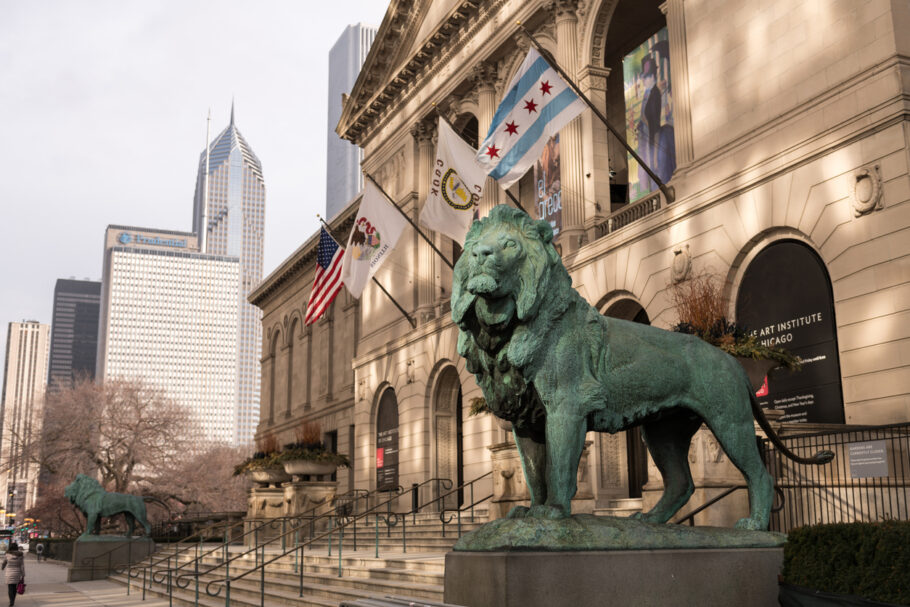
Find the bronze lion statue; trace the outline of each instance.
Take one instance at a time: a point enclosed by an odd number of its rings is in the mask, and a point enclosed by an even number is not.
[[[531,497],[531,508],[515,507],[508,516],[558,519],[570,516],[570,501],[576,490],[576,474],[587,431],[617,432],[640,425],[649,451],[662,476],[666,490],[654,508],[639,517],[650,522],[665,523],[687,502],[694,489],[687,457],[690,440],[703,422],[711,429],[726,454],[747,480],[751,516],[738,521],[737,528],[767,529],[773,496],[773,482],[761,459],[754,434],[753,415],[783,453],[804,463],[825,463],[834,455],[826,451],[809,458],[798,458],[783,446],[762,414],[746,374],[734,358],[699,338],[601,315],[572,288],[571,279],[552,243],[553,233],[547,221],[535,221],[522,211],[500,204],[486,218],[474,222],[467,235],[464,250],[453,271],[452,318],[460,329],[457,348],[480,385],[490,411],[511,423]]]
[[[147,519],[144,497],[110,492],[105,491],[98,481],[84,474],[79,474],[65,489],[64,495],[72,503],[83,512],[86,518],[86,529],[83,536],[100,534],[101,517],[111,517],[121,513],[125,516],[127,523],[127,537],[131,537],[137,521],[141,524],[148,536],[152,530]]]

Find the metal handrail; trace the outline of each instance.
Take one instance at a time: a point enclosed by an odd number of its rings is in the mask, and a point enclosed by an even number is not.
[[[682,525],[685,521],[689,521],[689,526],[694,526],[694,517],[698,514],[735,492],[735,491],[749,488],[744,484],[732,486],[687,514],[675,522]],[[771,512],[778,512],[783,508],[785,499],[784,493],[778,485],[774,485],[773,489],[780,499],[780,503],[775,507],[772,504]]]
[[[200,571],[200,558],[193,560],[194,571],[177,572],[187,564],[152,573],[150,582],[168,583],[168,595],[173,598],[173,584],[185,589],[195,579],[197,601],[199,594],[199,582],[201,575],[211,574],[223,566],[225,570],[224,577],[209,581],[205,586],[207,596],[216,597],[225,591],[225,604],[230,606],[230,587],[232,583],[247,577],[258,571],[260,575],[260,599],[264,601],[264,579],[266,566],[295,552],[295,569],[299,576],[299,596],[303,596],[304,567],[301,556],[306,547],[327,538],[329,539],[329,554],[331,555],[332,535],[338,535],[339,578],[342,574],[342,553],[344,542],[344,531],[353,526],[356,551],[356,526],[358,521],[365,520],[370,516],[374,517],[377,541],[376,548],[378,558],[378,539],[380,518],[390,528],[404,521],[409,512],[397,512],[392,510],[392,502],[400,499],[403,494],[414,489],[403,490],[398,486],[394,495],[358,514],[348,516],[329,511],[316,519],[328,519],[330,526],[326,531],[312,536],[303,542],[299,542],[299,528],[289,530],[250,549],[225,558],[222,562]],[[253,553],[256,565],[235,577],[230,575],[230,564]],[[420,507],[424,507],[467,487],[473,488],[474,483],[492,474],[488,472],[480,477],[430,501]],[[129,577],[137,577],[141,571],[143,577],[143,599],[145,595],[148,568],[136,568],[130,570]],[[267,560],[265,552],[266,546],[280,542],[280,552]],[[417,485],[419,487],[434,482],[447,481],[451,483],[450,479],[429,479]],[[294,547],[287,548],[287,538],[295,534]],[[402,536],[403,545],[406,540],[404,530]],[[476,503],[490,498],[486,497]]]

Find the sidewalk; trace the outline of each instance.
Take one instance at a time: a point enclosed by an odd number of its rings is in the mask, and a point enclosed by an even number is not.
[[[162,607],[167,605],[167,600],[141,600],[141,595],[127,596],[125,586],[104,580],[66,583],[67,566],[58,561],[52,562],[44,561],[36,562],[34,554],[27,554],[25,563],[27,588],[25,594],[17,596],[15,607],[122,607],[131,606]],[[7,605],[6,585],[4,583],[0,597],[0,606]]]

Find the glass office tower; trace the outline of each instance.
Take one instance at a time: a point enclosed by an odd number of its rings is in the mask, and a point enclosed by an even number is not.
[[[58,279],[55,285],[48,378],[48,392],[54,392],[59,389],[71,387],[74,381],[83,378],[90,380],[95,378],[101,287],[101,282],[97,281],[66,279]]]
[[[263,237],[266,194],[261,163],[235,125],[233,106],[229,124],[209,145],[207,196],[205,201],[206,179],[206,150],[201,153],[194,201],[193,232],[198,235],[201,248],[203,223],[207,221],[204,251],[209,254],[236,257],[240,260],[238,363],[238,396],[236,406],[235,442],[239,444],[251,443],[259,418],[260,385],[261,327],[259,310],[247,302],[247,295],[261,282],[263,271]]]

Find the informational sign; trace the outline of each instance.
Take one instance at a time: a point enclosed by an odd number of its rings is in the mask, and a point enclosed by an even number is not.
[[[376,454],[376,467],[377,489],[381,491],[388,491],[396,489],[399,485],[399,424],[397,400],[393,389],[386,389],[380,399],[377,413]]]
[[[398,485],[398,428],[377,433],[377,488],[382,491],[395,489]]]
[[[785,410],[783,421],[819,423],[844,423],[844,415],[832,290],[824,264],[810,248],[796,241],[782,241],[771,245],[759,253],[747,268],[738,292],[736,306],[736,323],[750,331],[764,345],[782,347],[801,359],[802,369],[795,373],[779,367],[769,373],[764,386],[756,393],[762,407]]]
[[[548,140],[540,158],[534,166],[535,200],[536,218],[549,222],[553,229],[554,237],[558,236],[562,223],[561,180],[559,144],[559,134]]]
[[[886,440],[874,440],[847,444],[851,478],[877,478],[889,476],[889,468],[887,458]]]
[[[626,139],[638,155],[663,182],[667,183],[675,170],[676,165],[672,94],[669,54],[668,29],[664,27],[623,58],[623,72],[626,119]],[[657,189],[657,185],[633,157],[628,154],[629,201],[633,202]]]

